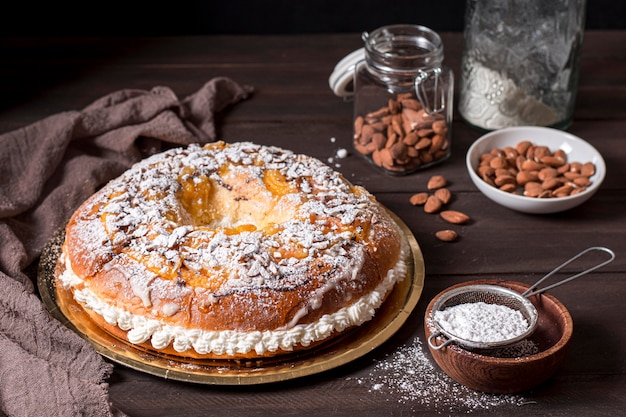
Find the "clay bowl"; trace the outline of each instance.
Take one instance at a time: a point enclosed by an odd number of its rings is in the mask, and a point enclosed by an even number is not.
[[[567,350],[573,331],[573,321],[567,309],[554,297],[546,293],[529,297],[538,312],[538,322],[536,330],[529,338],[538,348],[538,353],[516,358],[494,356],[493,350],[471,351],[452,342],[438,351],[429,345],[429,349],[435,361],[442,370],[454,380],[477,391],[499,394],[511,394],[528,390],[548,380],[557,370],[565,359]],[[435,300],[447,291],[467,285],[482,284],[499,285],[522,293],[530,286],[519,282],[496,280],[481,280],[467,282],[450,287],[436,296],[427,307],[424,322],[426,339],[436,332],[432,320],[432,310]],[[447,340],[444,336],[438,336],[432,340],[437,347]]]

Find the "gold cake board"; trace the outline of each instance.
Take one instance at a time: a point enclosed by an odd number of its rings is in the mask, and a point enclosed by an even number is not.
[[[64,228],[56,233],[48,243],[42,254],[38,274],[38,286],[43,302],[53,316],[92,344],[96,351],[112,361],[136,370],[168,379],[203,384],[226,385],[249,385],[283,381],[319,373],[341,366],[363,356],[382,344],[401,328],[417,304],[423,289],[425,273],[424,261],[419,245],[407,225],[394,214],[390,213],[403,232],[410,248],[410,255],[407,261],[407,276],[395,286],[372,320],[327,342],[301,352],[269,358],[246,360],[219,360],[184,358],[163,354],[136,346],[127,341],[115,337],[96,325],[74,300],[69,290],[56,289],[54,271],[64,238]]]

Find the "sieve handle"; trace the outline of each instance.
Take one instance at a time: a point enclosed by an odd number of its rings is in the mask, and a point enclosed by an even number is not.
[[[435,350],[439,350],[450,344],[454,342],[454,340],[453,339],[449,339],[440,345],[436,345],[434,342],[435,338],[443,334],[441,332],[437,332],[430,335],[428,339],[428,343],[431,348]]]
[[[548,290],[564,284],[589,273],[598,269],[606,265],[615,259],[615,253],[611,250],[605,247],[589,247],[554,269],[538,281],[524,292],[522,296],[528,298],[534,295],[540,294]],[[560,270],[582,256],[591,251],[602,251],[608,253],[610,258],[596,265],[581,272],[539,290],[534,291],[540,284]]]

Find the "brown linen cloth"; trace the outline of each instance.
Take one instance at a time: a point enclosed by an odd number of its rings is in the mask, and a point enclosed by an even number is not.
[[[81,111],[70,111],[54,115],[18,130],[0,135],[0,415],[19,416],[123,416],[109,404],[107,379],[113,368],[88,343],[50,316],[35,292],[34,283],[25,271],[40,255],[45,245],[79,205],[94,192],[98,186],[119,175],[140,159],[169,147],[208,142],[216,139],[214,115],[228,106],[246,98],[252,91],[251,87],[239,85],[229,78],[222,77],[210,80],[195,93],[180,101],[168,87],[156,87],[150,91],[136,90],[123,90],[104,96]]]

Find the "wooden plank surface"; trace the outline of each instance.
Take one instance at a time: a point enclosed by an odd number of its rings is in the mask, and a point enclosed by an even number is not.
[[[353,182],[364,186],[407,223],[419,243],[426,263],[426,283],[420,302],[404,327],[390,341],[362,358],[337,369],[292,381],[252,387],[205,386],[167,380],[117,366],[110,380],[111,402],[132,417],[232,415],[262,416],[281,415],[335,415],[339,416],[430,415],[507,413],[511,416],[542,415],[562,416],[583,415],[615,416],[625,409],[626,363],[626,186],[626,31],[588,32],[585,36],[574,125],[568,131],[589,140],[605,157],[608,173],[604,185],[591,201],[568,212],[551,215],[530,215],[514,212],[489,202],[471,183],[463,163],[466,150],[480,134],[456,118],[453,128],[453,156],[446,163],[407,177],[392,177],[382,174],[353,152],[335,167]],[[89,38],[5,39],[1,40],[0,75],[4,96],[0,102],[0,131],[4,133],[60,111],[79,109],[111,91],[126,88],[148,89],[158,85],[169,86],[181,97],[191,93],[212,77],[227,76],[256,88],[253,97],[220,115],[219,134],[226,141],[247,140],[286,147],[327,161],[339,147],[351,150],[352,104],[335,97],[328,87],[328,77],[338,59],[362,45],[358,34],[339,35],[174,37],[168,38]],[[447,382],[429,398],[421,397],[417,386],[400,387],[389,379],[391,371],[382,367],[387,363],[399,364],[398,353],[415,353],[409,348],[424,339],[422,320],[427,303],[441,290],[460,281],[496,276],[531,283],[577,251],[596,244],[610,247],[617,252],[617,260],[599,272],[551,292],[568,307],[574,319],[574,337],[566,363],[551,381],[516,398],[485,398]],[[455,197],[450,207],[469,213],[473,222],[458,228],[462,238],[453,244],[438,242],[433,233],[444,225],[440,219],[408,204],[410,194],[424,190],[429,175],[444,174]],[[463,40],[459,33],[445,33],[446,62],[458,74]],[[443,378],[437,370],[426,372],[437,377],[433,385]]]

